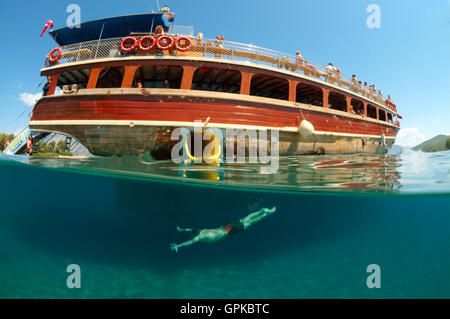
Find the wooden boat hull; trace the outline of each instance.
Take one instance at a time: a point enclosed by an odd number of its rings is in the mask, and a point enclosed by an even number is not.
[[[365,118],[344,112],[291,102],[226,93],[174,90],[109,89],[107,94],[95,90],[81,90],[78,94],[47,97],[40,100],[35,107],[30,123],[30,130],[37,131],[63,133],[79,140],[92,154],[105,156],[114,155],[137,154],[149,152],[158,159],[170,158],[171,149],[178,142],[171,139],[173,130],[180,127],[193,128],[196,121],[204,124],[206,128],[220,128],[226,137],[226,129],[258,129],[279,130],[279,155],[378,153],[384,153],[394,143],[398,128],[390,123]],[[315,129],[315,134],[307,138],[300,135],[298,131],[299,124],[304,118],[312,123]]]

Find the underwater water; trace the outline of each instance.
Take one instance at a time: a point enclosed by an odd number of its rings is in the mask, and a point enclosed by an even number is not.
[[[450,298],[450,151],[431,154],[406,150],[401,153],[384,155],[309,156],[281,158],[277,174],[259,174],[259,164],[225,164],[217,166],[189,165],[176,165],[171,162],[153,162],[140,158],[53,159],[0,156],[0,298]],[[214,244],[201,243],[181,249],[177,254],[169,249],[170,242],[180,243],[191,238],[188,234],[176,232],[176,226],[195,228],[214,228],[241,218],[263,207],[277,207],[277,212],[244,231]],[[81,289],[68,289],[66,266],[77,263],[81,269]],[[381,288],[369,289],[366,284],[367,266],[372,264],[380,265]]]

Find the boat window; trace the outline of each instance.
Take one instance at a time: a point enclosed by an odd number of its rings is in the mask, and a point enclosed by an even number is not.
[[[353,111],[358,115],[363,115],[364,113],[364,106],[363,102],[356,99],[352,99],[351,102],[352,108],[353,106]]]
[[[380,109],[379,112],[379,120],[384,121],[386,121],[386,112],[384,110]]]
[[[329,108],[336,110],[347,112],[347,102],[345,96],[334,92],[330,92],[329,95],[328,102],[329,100]]]
[[[191,89],[194,90],[214,91],[218,92],[235,93],[240,93],[241,79],[241,73],[240,71],[221,68],[202,67],[198,68],[194,74]]]
[[[64,72],[60,75],[58,79],[57,86],[61,88],[65,85],[68,85],[69,87],[74,84],[77,84],[79,89],[83,89],[86,88],[90,75],[90,69],[81,69],[79,70],[75,70]]]
[[[309,104],[317,106],[323,106],[323,93],[321,89],[321,88],[311,85],[303,83],[299,83],[297,86],[296,95],[296,102],[300,103]]]
[[[141,83],[143,88],[161,88],[180,89],[182,80],[183,70],[181,66],[171,66],[158,65],[154,66],[143,66],[136,70],[133,82],[132,87],[136,88],[140,86],[139,82]]]
[[[97,86],[95,87],[100,88],[120,88],[122,84],[124,73],[124,68],[122,67],[107,67],[101,71],[98,77]]]
[[[264,75],[257,74],[252,77],[251,84],[250,95],[270,98],[284,100],[289,100],[289,84],[288,80]]]
[[[372,119],[377,119],[377,115],[376,111],[377,113],[376,107],[369,104],[367,107],[367,117],[374,118]]]

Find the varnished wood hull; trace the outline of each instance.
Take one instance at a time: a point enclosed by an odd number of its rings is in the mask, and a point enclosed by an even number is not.
[[[257,129],[265,128],[279,130],[279,155],[372,153],[384,153],[394,142],[398,128],[392,124],[332,110],[289,102],[224,93],[195,91],[163,90],[144,91],[135,89],[104,93],[100,92],[93,93],[88,90],[72,95],[55,96],[41,99],[35,107],[30,123],[30,130],[62,133],[74,137],[87,147],[92,154],[105,156],[112,155],[137,154],[150,151],[158,159],[170,158],[170,152],[176,141],[171,141],[171,134],[174,129],[180,127],[192,128],[195,121],[205,122],[207,128],[218,128],[224,131],[228,128]],[[304,118],[313,124],[316,134],[308,138],[302,137],[296,129]],[[381,137],[383,133],[386,138],[384,144]]]

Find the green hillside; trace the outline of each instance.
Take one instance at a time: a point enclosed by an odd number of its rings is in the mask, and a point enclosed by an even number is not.
[[[420,150],[426,152],[436,152],[448,150],[450,149],[450,136],[444,135],[438,135],[429,140],[426,141],[414,147],[413,146],[413,150]]]

